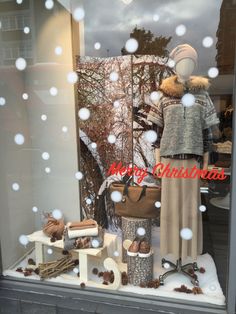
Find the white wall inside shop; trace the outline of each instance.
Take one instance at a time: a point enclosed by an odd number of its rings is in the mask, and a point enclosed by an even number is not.
[[[75,178],[75,174],[78,169],[75,105],[76,99],[75,86],[67,81],[67,73],[73,71],[72,39],[71,14],[59,5],[53,13],[45,9],[43,1],[31,1],[29,7],[31,19],[31,37],[33,48],[33,59],[28,62],[27,68],[23,71],[16,70],[14,64],[0,68],[1,77],[0,96],[6,98],[6,104],[0,108],[0,234],[3,264],[3,269],[10,266],[30,249],[21,245],[18,240],[19,235],[31,233],[41,227],[41,213],[60,208],[65,217],[66,221],[80,219],[79,201],[79,183]],[[24,145],[18,145],[13,141],[16,133],[24,134],[25,140]],[[19,191],[13,191],[11,185],[15,182],[19,183],[20,187]],[[56,87],[58,92],[56,96],[52,96],[49,91],[51,87]],[[47,160],[42,160],[42,152],[48,152],[51,157]],[[62,55],[56,55],[54,49],[59,45],[62,49]],[[22,100],[22,93],[27,93],[29,96],[28,100]],[[40,209],[36,214],[32,210],[33,205]],[[45,173],[45,167],[50,167],[51,173]],[[47,116],[46,122],[41,119],[42,114]],[[63,126],[67,128],[67,132],[62,131]],[[79,50],[73,52],[79,55]]]

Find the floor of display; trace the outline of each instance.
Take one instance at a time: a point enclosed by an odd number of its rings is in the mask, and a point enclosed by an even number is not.
[[[183,275],[177,273],[167,278],[164,285],[156,289],[152,288],[142,288],[138,286],[128,285],[120,287],[118,291],[149,295],[188,300],[209,303],[219,305],[225,305],[225,298],[218,279],[215,264],[210,254],[206,253],[198,257],[198,267],[205,267],[205,273],[201,273],[197,272],[200,286],[204,294],[188,294],[180,292],[175,292],[173,288],[178,288],[183,284],[192,290],[193,286],[188,278]],[[159,254],[159,227],[153,227],[152,234],[152,247],[154,251],[154,271],[153,278],[158,278],[160,274],[164,273],[166,270],[161,267],[161,258]],[[81,280],[73,270],[72,271],[66,274],[63,274],[55,278],[47,279],[45,280],[48,281],[66,284],[81,285]],[[27,267],[27,262],[30,257],[35,258],[35,251],[32,251],[30,255],[26,256],[24,260],[22,261],[12,269],[5,270],[3,275],[16,277],[25,278],[23,274],[16,271],[17,267]],[[90,280],[102,284],[103,280],[97,276],[92,274],[93,267],[97,267],[100,271],[104,271],[100,265],[96,265],[92,264],[90,268]],[[117,261],[121,271],[126,271],[127,265],[120,262],[120,257],[116,257],[112,256]],[[33,274],[26,278],[40,280],[39,275]],[[121,257],[121,245],[117,248]],[[109,289],[109,286],[103,288]],[[121,244],[121,237],[119,242]]]

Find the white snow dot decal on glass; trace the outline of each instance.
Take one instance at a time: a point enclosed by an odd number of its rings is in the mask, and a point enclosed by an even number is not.
[[[174,68],[175,64],[175,61],[171,59],[169,59],[167,63],[167,64],[170,68]]]
[[[52,0],[46,0],[45,3],[46,10],[47,9],[49,10],[52,9],[54,5],[54,1]]]
[[[41,114],[41,119],[42,121],[46,121],[47,119],[47,115],[43,114],[42,116]]]
[[[97,41],[94,45],[95,50],[99,50],[101,48],[101,44],[98,42]]]
[[[111,134],[108,136],[108,142],[112,144],[116,142],[116,136]]]
[[[55,87],[51,87],[49,91],[52,96],[56,96],[58,93],[58,89]]]
[[[119,255],[119,252],[118,251],[114,251],[113,255],[116,257],[120,256]]]
[[[4,106],[6,103],[6,101],[4,97],[0,97],[0,106]]]
[[[181,101],[183,105],[183,106],[188,107],[189,107],[193,106],[195,102],[195,98],[194,95],[193,95],[189,93],[185,94],[182,98]]]
[[[160,98],[161,94],[160,96],[160,92],[154,91],[152,93],[151,91],[150,98],[153,102],[157,102]]]
[[[18,241],[19,239],[20,244],[21,244],[25,246],[29,243],[28,237],[25,235],[20,235]]]
[[[110,80],[114,82],[118,80],[119,76],[117,72],[114,71],[110,73],[109,78]]]
[[[149,131],[145,131],[144,134],[145,139],[149,142],[152,143],[156,141],[158,136],[157,137],[157,132],[156,132],[153,130],[147,130]]]
[[[170,264],[166,262],[166,263],[163,264],[163,266],[165,269],[169,269],[170,268]]]
[[[98,148],[97,147],[97,145],[94,141],[92,144],[91,142],[91,147],[94,149]]]
[[[181,228],[180,235],[182,238],[182,239],[187,240],[188,240],[192,239],[193,233],[191,229],[187,228],[183,228],[182,230]]]
[[[183,36],[186,32],[186,26],[182,24],[180,25],[178,25],[175,30],[177,36]]]
[[[36,213],[38,212],[38,208],[35,206],[33,206],[32,209],[33,212]]]
[[[22,145],[23,144],[25,140],[23,135],[19,133],[15,135],[14,140],[17,145]]]
[[[16,0],[17,5],[18,4],[22,4],[23,0]]]
[[[56,55],[61,55],[63,50],[62,51],[62,47],[61,46],[57,46],[54,51]]]
[[[216,78],[218,76],[219,72],[219,70],[215,67],[211,67],[208,71],[208,76],[211,78]]]
[[[51,172],[51,171],[50,167],[45,167],[45,171],[47,174]]]
[[[199,209],[201,212],[205,212],[206,210],[206,206],[205,205],[201,205],[200,204]]]
[[[160,18],[158,14],[154,14],[153,17],[153,21],[155,22],[159,21],[159,17]]]
[[[93,239],[91,243],[93,248],[98,248],[100,243],[99,242],[97,239]]]
[[[62,212],[58,209],[54,209],[52,213],[53,218],[54,218],[58,220],[62,218]]]
[[[16,59],[15,64],[16,68],[21,71],[25,69],[27,65],[27,63],[25,59],[20,57],[21,58]]]
[[[131,38],[127,40],[125,46],[126,51],[130,53],[134,53],[138,48],[138,42],[135,38]]]
[[[62,132],[65,133],[69,132],[68,131],[68,127],[64,126],[62,128]]]
[[[26,100],[30,97],[29,96],[27,93],[23,93],[22,96],[23,99]]]
[[[78,78],[78,76],[76,72],[72,71],[73,72],[69,72],[67,76],[67,81],[72,84],[75,84],[77,82]]]
[[[12,190],[15,191],[19,191],[20,187],[18,183],[17,184],[16,182],[12,184]]]
[[[84,107],[85,108],[81,108],[78,113],[78,115],[81,120],[85,120],[89,119],[90,115],[90,110]]]
[[[121,202],[122,198],[122,194],[118,191],[113,191],[111,194],[111,198],[113,202]]]
[[[77,274],[79,273],[79,269],[75,267],[73,270],[74,273]]]
[[[89,198],[86,199],[86,204],[90,205],[92,202],[93,201]]]
[[[120,103],[117,99],[116,101],[114,101],[113,105],[116,109],[117,108],[120,106]]]
[[[160,208],[161,206],[161,202],[157,201],[155,203],[155,207]]]
[[[50,247],[48,250],[47,248],[47,252],[50,256],[53,252],[53,251]]]
[[[23,31],[25,34],[29,34],[30,32],[30,28],[26,26],[27,27],[24,27]]]
[[[142,236],[144,236],[146,234],[146,230],[142,227],[139,227],[137,230],[137,235]]]
[[[42,155],[41,155],[43,160],[48,160],[50,158],[50,154],[47,152],[43,152]]]
[[[80,7],[79,7],[75,9],[73,13],[73,18],[76,19],[74,20],[78,22],[84,19],[85,13],[84,9]]]
[[[206,36],[202,41],[202,45],[207,48],[211,47],[213,45],[213,41],[214,42],[212,37],[208,36]]]
[[[210,292],[211,291],[215,291],[216,289],[216,285],[215,284],[211,284],[209,287]]]
[[[78,171],[77,173],[76,171],[75,177],[77,180],[81,180],[83,177],[83,176],[82,172]]]

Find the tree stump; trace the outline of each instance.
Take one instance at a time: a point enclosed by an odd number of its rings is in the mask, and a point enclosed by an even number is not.
[[[142,283],[146,284],[150,281],[153,280],[153,254],[152,254],[148,257],[141,257],[137,256],[135,257],[131,256],[127,256],[127,266],[128,282],[131,284],[136,286],[141,284]]]
[[[151,219],[138,218],[130,217],[122,217],[122,242],[127,239],[133,241],[137,235],[137,229],[141,227],[145,229],[146,233],[145,236],[150,244],[151,246]],[[127,255],[126,251],[123,247],[122,250],[122,261],[123,263],[127,263]]]

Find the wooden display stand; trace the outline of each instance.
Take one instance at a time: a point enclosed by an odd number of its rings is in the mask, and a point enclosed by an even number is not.
[[[122,242],[127,239],[133,241],[137,235],[137,229],[141,227],[145,229],[146,233],[145,236],[150,244],[151,246],[151,219],[138,218],[130,217],[122,217]],[[126,251],[123,246],[122,253],[122,261],[123,263],[127,263],[127,255]]]
[[[107,289],[116,290],[120,287],[121,283],[121,274],[117,264],[112,258],[108,257],[108,253],[109,249],[114,250],[117,240],[117,236],[112,234],[104,234],[104,244],[102,248],[90,248],[86,249],[70,250],[70,251],[75,257],[79,259],[80,276],[80,280],[85,283],[89,286],[99,288]],[[44,246],[52,247],[61,251],[64,247],[63,240],[59,240],[55,242],[51,242],[49,237],[44,234],[42,230],[33,233],[27,236],[29,242],[34,242],[35,244],[36,264],[43,263],[45,262],[44,250]],[[93,267],[93,263],[94,259],[100,261],[107,270],[114,272],[114,282],[106,286],[89,280],[89,275]],[[73,281],[78,279],[76,279],[70,275],[66,274],[62,274],[61,277]]]

